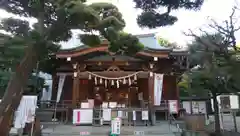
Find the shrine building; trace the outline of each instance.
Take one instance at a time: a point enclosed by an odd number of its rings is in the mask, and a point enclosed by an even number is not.
[[[179,94],[177,84],[179,78],[184,71],[186,71],[187,65],[187,60],[188,52],[176,50],[169,48],[159,46],[153,34],[146,34],[137,36],[142,44],[146,47],[141,51],[135,54],[129,56],[125,55],[116,55],[108,51],[108,42],[104,41],[102,44],[95,47],[81,46],[71,49],[62,50],[55,54],[59,65],[53,78],[52,100],[59,99],[58,103],[65,103],[66,107],[70,109],[70,112],[68,116],[72,116],[71,120],[76,124],[87,123],[93,124],[95,117],[94,113],[96,95],[102,101],[100,105],[101,109],[108,109],[109,113],[103,111],[100,116],[105,122],[110,120],[115,116],[119,116],[124,112],[129,113],[127,114],[121,115],[121,117],[131,116],[132,120],[138,120],[146,121],[150,124],[154,124],[162,118],[167,119],[170,113],[177,116],[181,110],[181,106],[179,102]],[[81,113],[81,120],[80,118],[80,114],[74,113],[78,108]],[[147,111],[146,115],[143,114],[143,111]]]

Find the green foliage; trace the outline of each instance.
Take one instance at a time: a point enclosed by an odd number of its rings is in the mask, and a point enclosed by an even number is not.
[[[27,94],[39,94],[45,86],[44,87],[45,83],[45,82],[43,78],[37,77],[32,75],[32,76],[29,77],[28,83],[25,89],[24,93]],[[0,71],[0,99],[3,96],[4,92],[4,91],[6,88],[8,84],[8,82],[10,79],[13,73],[9,71]]]
[[[108,3],[94,3],[88,6],[92,8],[98,13],[100,20],[98,24],[96,24],[96,28],[102,31],[103,29],[111,27],[112,28],[117,31],[118,31],[122,30],[125,26],[125,22],[123,18],[121,13],[119,12],[117,7],[115,5]]]
[[[218,54],[222,51],[226,51],[228,50],[228,46],[224,44],[223,45],[224,38],[221,34],[217,33],[218,34],[206,35],[202,35],[201,37],[197,37],[193,40],[191,44],[188,45],[190,54],[189,60],[190,58],[190,63],[191,67],[197,66],[198,65],[202,66],[205,65],[206,62],[211,60],[213,52],[214,52],[217,54]]]
[[[3,24],[0,25],[1,26],[1,30],[2,29],[13,34],[14,35],[23,36],[27,36],[30,30],[29,23],[28,21],[11,18],[6,18],[8,19],[3,19]]]
[[[26,48],[30,46],[33,46],[37,53],[39,65],[39,69],[34,71],[41,71],[49,73],[52,73],[58,66],[57,62],[53,55],[55,53],[61,48],[58,42],[67,40],[73,36],[71,30],[81,30],[85,34],[80,35],[81,41],[87,45],[92,46],[99,45],[103,38],[107,39],[110,43],[109,49],[117,53],[125,53],[129,54],[137,52],[143,49],[143,45],[139,43],[138,39],[134,36],[128,34],[124,34],[120,31],[125,27],[125,23],[120,12],[118,10],[116,6],[108,3],[94,3],[90,5],[87,5],[85,0],[44,0],[46,1],[38,0],[12,0],[10,1],[4,1],[0,6],[0,8],[5,10],[10,13],[20,16],[27,17],[32,17],[37,19],[38,23],[34,24],[31,30],[28,22],[17,18],[9,18],[2,20],[0,26],[2,30],[11,33],[11,36],[1,35],[0,40],[1,41],[0,45],[1,50],[0,55],[0,68],[1,78],[0,83],[6,86],[10,76],[14,73],[16,67],[20,62],[24,55]]]
[[[168,47],[170,43],[169,41],[163,38],[159,37],[157,38],[159,45],[160,43],[160,46]]]
[[[199,10],[202,5],[204,1],[205,0],[191,0],[193,1],[187,0],[134,0],[134,1],[136,4],[136,8],[138,8],[142,10],[142,13],[138,16],[137,20],[138,24],[142,27],[146,27],[153,28],[165,26],[174,24],[177,20],[178,20],[176,16],[170,15],[171,11],[180,9],[193,10]],[[161,11],[165,11],[166,12],[161,12]],[[165,9],[167,10],[162,10]]]
[[[157,37],[157,40],[160,46],[167,47],[168,48],[179,49],[180,48],[177,43],[168,41],[168,40],[161,37]]]
[[[92,46],[98,45],[101,44],[101,40],[99,36],[97,35],[93,35],[83,34],[79,36],[82,42],[91,47]]]
[[[15,70],[16,66],[17,65],[18,65],[23,57],[25,52],[24,52],[27,46],[25,44],[26,41],[19,37],[18,36],[12,37],[8,35],[1,34],[0,37],[1,41],[0,45],[1,49],[0,58],[0,96],[3,96],[4,91],[6,88],[11,77]],[[40,78],[35,77],[37,76],[30,76],[29,79],[27,86],[25,89],[25,94],[38,94],[42,89],[44,85],[44,79]],[[42,62],[46,63],[48,61],[42,60],[47,58],[46,57],[42,56],[40,62]],[[55,52],[54,49],[50,49],[47,51],[51,52]],[[50,65],[46,64],[44,66],[49,68],[50,68]],[[43,66],[41,66],[40,67],[42,71],[44,71]],[[52,46],[52,48],[54,47],[56,46]],[[37,84],[35,83],[38,82]]]
[[[137,52],[141,51],[144,47],[144,45],[139,42],[138,38],[130,34],[124,33],[125,32],[120,32],[119,34],[119,38],[118,38],[114,41],[110,43],[110,45],[109,50],[116,53],[121,54],[125,54],[132,55],[136,53]]]
[[[80,37],[81,41],[85,44],[91,46],[99,45],[101,43],[101,39],[106,38],[110,43],[109,48],[110,51],[117,54],[134,54],[139,51],[143,49],[143,46],[136,37],[130,34],[125,33],[121,32],[125,26],[125,22],[122,17],[121,13],[118,11],[117,7],[112,4],[106,3],[94,3],[88,6],[92,8],[97,12],[97,13],[100,17],[99,23],[95,24],[91,24],[90,27],[95,30],[97,30],[100,34],[100,38],[98,35],[90,34],[81,34]]]
[[[12,0],[3,3],[0,8],[4,9],[9,12],[22,16],[29,17],[34,17],[38,19],[38,24],[34,25],[34,29],[29,31],[29,29],[22,29],[27,26],[26,22],[12,19],[9,22],[9,19],[3,22],[3,24],[8,27],[3,27],[6,31],[10,32],[14,35],[18,33],[24,34],[28,33],[28,36],[35,35],[34,39],[37,38],[38,43],[32,43],[39,45],[38,49],[44,49],[48,48],[46,44],[52,43],[53,44],[60,41],[65,41],[69,39],[72,35],[71,30],[78,29],[86,33],[81,35],[82,41],[85,44],[92,46],[99,45],[100,39],[105,38],[111,43],[116,41],[120,37],[119,32],[125,27],[125,23],[120,12],[118,11],[117,7],[112,4],[106,3],[95,3],[88,5],[81,0],[72,0],[68,1],[64,0],[48,0],[44,1],[38,0],[28,0],[24,1]],[[136,46],[131,46],[137,48],[133,50],[138,51],[140,47]],[[40,37],[36,36],[35,32],[41,33]],[[94,32],[98,33],[99,35],[92,34]],[[17,29],[21,26],[20,30]],[[48,51],[42,51],[46,53]],[[8,26],[5,24],[9,24]],[[28,31],[26,32],[22,30]],[[134,36],[131,37],[135,38]],[[41,45],[38,44],[41,43]]]
[[[111,4],[107,3],[94,3],[88,6],[92,8],[97,12],[100,17],[100,19],[98,23],[93,25],[91,23],[91,27],[95,30],[99,31],[100,34],[110,42],[109,49],[111,52],[124,54],[134,54],[139,51],[143,49],[143,46],[135,36],[121,32],[121,31],[125,26],[125,22],[122,17],[121,13],[118,11],[117,7]],[[100,44],[102,38],[96,35],[90,34],[92,35],[86,34],[81,34],[80,37],[83,43],[87,45],[92,46]]]
[[[238,69],[240,68],[240,62],[235,57],[238,51],[229,51],[228,46],[223,44],[223,37],[219,34],[215,34],[211,35],[205,35],[199,38],[195,39],[189,47],[190,54],[190,58],[191,66],[193,67],[187,75],[189,79],[188,82],[190,82],[190,87],[191,93],[198,95],[212,95],[216,96],[217,95],[224,94],[235,93],[240,91],[239,85],[240,81]]]

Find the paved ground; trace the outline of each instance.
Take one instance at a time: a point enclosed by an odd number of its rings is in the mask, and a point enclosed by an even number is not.
[[[97,127],[87,126],[83,126],[63,125],[53,125],[52,126],[48,126],[48,127],[43,129],[43,136],[77,136],[84,135],[79,133],[89,132],[86,135],[95,136],[105,136],[109,133],[110,129],[110,126]],[[149,127],[142,126],[132,127],[134,126],[124,127],[124,125],[121,129],[121,135],[125,135],[132,136],[137,135],[133,133],[135,132],[140,132],[144,133],[143,135],[148,136],[175,136],[174,133],[174,132],[178,132],[178,129],[174,126],[170,126],[167,122],[163,122],[156,126],[147,126]],[[138,135],[142,135],[142,134],[140,134]]]
[[[223,114],[223,118],[222,116],[223,120],[223,129],[228,130],[229,130],[229,131],[234,129],[233,117],[231,115],[227,114]],[[236,117],[236,121],[238,132],[240,132],[240,117],[238,117],[240,116]],[[212,116],[210,116],[210,120],[213,121],[214,121],[214,117]]]

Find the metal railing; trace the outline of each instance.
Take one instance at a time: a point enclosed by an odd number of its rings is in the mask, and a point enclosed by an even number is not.
[[[72,105],[72,100],[64,100],[57,103],[57,102],[53,100],[48,100],[50,101],[38,101],[38,107],[40,108],[44,108],[42,109],[47,108],[70,108]]]
[[[55,107],[56,105],[56,100],[50,100],[46,101],[38,101],[38,106],[41,107],[41,106],[44,107],[49,107],[49,108],[51,107]],[[63,100],[57,103],[57,108],[58,107],[62,107],[60,108],[67,107],[71,107],[72,105],[72,100]],[[167,108],[168,108],[168,100],[162,100],[161,103],[162,104],[158,107]],[[80,103],[83,101],[77,101],[77,103],[76,107],[80,108]],[[181,102],[180,101],[178,107],[181,108],[183,107]]]

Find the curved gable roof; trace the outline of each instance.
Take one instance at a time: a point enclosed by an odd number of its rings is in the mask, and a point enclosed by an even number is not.
[[[157,41],[153,32],[152,34],[136,35],[139,39],[139,40],[145,47],[143,51],[137,53],[136,55],[151,57],[154,57],[167,58],[172,51],[173,53],[173,49],[160,46]],[[100,45],[95,47],[91,47],[84,45],[80,46],[75,48],[67,49],[62,50],[55,54],[57,58],[77,57],[97,52],[101,52],[110,53],[108,50],[108,41],[102,41],[104,42]]]

